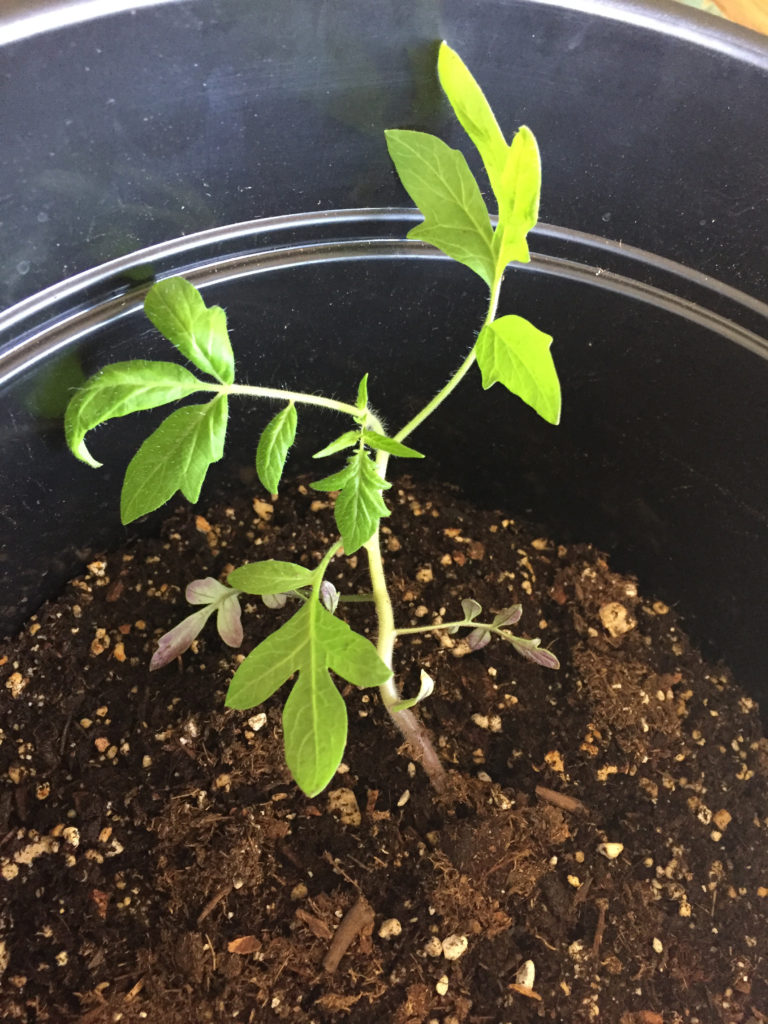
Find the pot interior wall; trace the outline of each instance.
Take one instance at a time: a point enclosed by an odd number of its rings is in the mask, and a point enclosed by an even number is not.
[[[541,520],[555,536],[594,541],[612,554],[616,565],[639,573],[644,588],[681,607],[695,637],[713,653],[726,659],[757,697],[766,697],[764,582],[768,565],[768,449],[764,403],[768,378],[767,347],[718,313],[614,273],[600,273],[563,256],[539,256],[530,268],[509,272],[499,311],[521,313],[555,337],[554,351],[564,385],[563,423],[550,428],[498,385],[484,394],[477,373],[413,439],[429,455],[428,472],[456,482],[480,502]],[[417,245],[372,236],[312,244],[291,224],[291,245],[254,249],[191,263],[183,269],[227,314],[242,380],[351,397],[363,372],[370,372],[370,398],[393,426],[402,423],[441,384],[469,347],[483,314],[484,288],[471,274]],[[117,512],[120,477],[128,458],[159,417],[148,414],[116,421],[97,431],[91,447],[106,467],[96,472],[74,461],[63,445],[60,414],[69,389],[104,363],[134,357],[173,357],[140,312],[146,285],[117,289],[107,273],[102,275],[102,302],[92,300],[93,283],[81,285],[86,300],[29,332],[17,352],[17,370],[5,383],[1,399],[8,411],[0,473],[4,541],[2,628],[10,630],[63,582],[93,550],[122,536]],[[235,404],[226,457],[203,494],[204,501],[251,472],[255,440],[270,411],[264,404],[239,401]],[[309,455],[336,425],[303,411],[292,469],[306,469]],[[544,230],[536,241],[562,249]],[[713,292],[711,306],[733,301]],[[402,462],[401,469],[419,473],[421,465]],[[380,229],[375,219],[355,226]],[[392,214],[392,234],[402,227]]]

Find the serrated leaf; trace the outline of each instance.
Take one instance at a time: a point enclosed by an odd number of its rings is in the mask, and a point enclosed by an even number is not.
[[[331,492],[332,491],[340,491],[353,474],[354,470],[350,462],[343,468],[343,469],[320,480],[310,483],[310,487],[315,490]]]
[[[121,495],[121,519],[124,525],[160,507],[179,489],[191,503],[197,502],[208,467],[223,456],[228,410],[226,395],[220,395],[207,404],[186,406],[170,414],[141,446],[127,468]]]
[[[226,315],[223,309],[217,306],[207,307],[198,290],[183,278],[175,277],[156,282],[145,297],[144,311],[156,328],[188,359],[203,372],[209,374],[225,384],[231,384],[234,380],[234,359],[226,323]]]
[[[68,447],[77,458],[95,468],[102,465],[90,456],[83,439],[90,430],[112,418],[155,407],[184,398],[198,390],[202,384],[187,369],[174,363],[143,360],[136,360],[109,365],[88,380],[74,395],[68,404],[65,415],[65,434]]]
[[[312,584],[317,571],[295,563],[270,559],[245,565],[229,573],[227,579],[230,585],[246,593],[254,595],[275,595],[295,590]]]
[[[358,443],[360,439],[360,430],[351,430],[342,434],[331,442],[318,452],[314,453],[313,458],[317,459],[326,457],[351,447]]]
[[[288,453],[295,439],[297,427],[297,409],[292,401],[270,421],[262,433],[257,446],[256,461],[257,474],[261,483],[270,494],[277,493]]]
[[[438,73],[441,85],[460,123],[478,150],[495,194],[499,191],[509,148],[492,110],[482,90],[458,54],[446,43],[442,41],[438,56]]]
[[[447,255],[469,267],[491,287],[495,271],[495,261],[492,249],[492,230],[487,209],[479,188],[462,154],[434,136],[425,133],[403,130],[387,130],[385,134],[390,155],[403,184],[425,218],[423,223],[408,231],[408,237],[422,240],[437,247]]]
[[[482,376],[483,387],[488,390],[497,380],[519,397],[547,421],[553,424],[560,423],[561,393],[559,381],[550,350],[552,337],[540,331],[524,318],[508,314],[496,320],[482,329],[476,345],[476,357]]]
[[[424,458],[423,454],[411,448],[392,438],[374,431],[366,430],[363,433],[364,442],[371,448],[375,450],[380,450],[397,457],[416,458]]]
[[[366,453],[358,451],[350,458],[347,469],[350,470],[342,485],[335,504],[334,514],[346,555],[351,555],[369,540],[377,530],[380,519],[390,514],[382,497],[382,491],[392,485],[379,476],[371,459]]]
[[[329,669],[356,686],[380,686],[391,676],[391,671],[379,657],[372,643],[331,614],[314,599],[310,599],[294,616],[248,655],[234,675],[226,699],[227,706],[245,710],[255,706],[274,694],[296,671],[299,675],[284,708],[283,721],[286,761],[297,784],[310,797],[317,795],[329,782],[339,765],[346,741],[347,717],[344,702],[329,674]]]

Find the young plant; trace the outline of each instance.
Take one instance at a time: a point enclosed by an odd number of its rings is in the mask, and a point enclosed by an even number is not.
[[[412,707],[431,692],[434,682],[423,672],[419,695],[405,701],[393,676],[393,649],[397,637],[421,632],[467,628],[469,649],[479,650],[495,636],[510,643],[521,655],[546,667],[558,668],[557,659],[536,640],[517,636],[508,629],[520,619],[520,605],[500,610],[487,622],[477,620],[482,608],[470,597],[462,602],[463,618],[437,625],[397,628],[381,555],[380,523],[389,513],[384,497],[390,458],[421,458],[422,454],[404,442],[443,403],[477,362],[485,390],[498,381],[553,425],[559,421],[561,400],[559,382],[550,352],[552,338],[518,315],[496,316],[500,287],[508,263],[530,261],[527,234],[537,222],[541,176],[539,153],[532,131],[522,125],[508,144],[479,86],[457,54],[443,42],[438,57],[438,77],[458,119],[479,152],[497,205],[496,226],[463,154],[428,133],[400,130],[386,131],[386,143],[399,177],[425,219],[407,236],[431,244],[481,277],[490,291],[487,312],[475,343],[448,381],[415,416],[394,433],[387,433],[368,400],[368,374],[361,379],[354,403],[301,392],[235,383],[234,359],[223,309],[206,305],[197,290],[182,278],[161,279],[148,290],[144,306],[147,317],[197,372],[175,362],[136,360],[106,366],[74,394],[65,417],[66,438],[74,455],[91,466],[99,466],[84,443],[88,432],[108,419],[198,396],[198,401],[173,410],[140,447],[127,466],[121,497],[121,520],[126,524],[159,508],[179,490],[191,502],[197,502],[209,466],[223,455],[230,399],[243,396],[285,403],[261,433],[256,453],[257,475],[268,492],[276,493],[297,430],[299,406],[318,405],[349,418],[349,426],[314,455],[319,460],[346,453],[344,466],[311,484],[315,489],[335,494],[334,514],[339,536],[314,567],[274,560],[249,563],[229,573],[226,586],[212,579],[194,581],[187,589],[187,600],[204,606],[161,638],[150,667],[158,669],[186,649],[215,610],[221,639],[236,647],[241,641],[239,594],[260,595],[271,608],[298,601],[294,614],[246,656],[232,677],[226,700],[228,707],[247,710],[267,700],[290,679],[295,679],[282,710],[286,761],[299,787],[311,797],[326,787],[341,762],[347,738],[347,711],[332,674],[358,687],[378,687],[386,707],[438,790],[446,785],[443,768]],[[335,614],[341,596],[325,577],[329,564],[343,550],[345,555],[365,550],[377,623],[376,646]]]

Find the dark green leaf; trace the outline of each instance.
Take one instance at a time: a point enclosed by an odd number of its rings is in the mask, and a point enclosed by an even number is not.
[[[121,520],[126,524],[158,508],[180,490],[190,502],[197,502],[209,464],[222,458],[226,429],[228,408],[226,396],[220,395],[207,404],[187,406],[171,413],[145,441],[129,464],[124,480],[121,497]]]
[[[341,470],[337,472],[310,484],[312,489],[329,492],[340,490],[353,475],[354,471],[351,459],[346,466]]]
[[[347,729],[346,706],[329,674],[329,668],[352,684],[359,686],[383,685],[391,673],[369,640],[353,631],[311,598],[292,618],[248,655],[234,675],[226,699],[227,706],[245,710],[262,703],[295,673],[300,673],[284,707],[283,720],[286,761],[298,785],[309,796],[315,796],[327,785],[338,767],[345,748]]]
[[[390,514],[382,498],[382,490],[392,486],[379,476],[370,457],[363,452],[356,452],[350,459],[347,469],[351,471],[343,484],[335,505],[335,518],[343,543],[345,554],[351,555],[370,539],[376,531],[381,518]]]
[[[360,438],[360,430],[351,430],[342,434],[322,449],[314,454],[312,458],[322,458],[326,457],[353,446],[359,442]]]
[[[288,453],[295,439],[297,427],[297,411],[292,401],[270,421],[262,433],[258,443],[256,457],[256,469],[260,482],[271,495],[277,493]]]
[[[422,240],[437,247],[450,257],[466,265],[480,276],[491,287],[495,271],[495,262],[492,247],[492,229],[483,197],[463,155],[432,135],[415,131],[390,130],[385,133],[390,154],[403,184],[425,218],[423,223],[410,231],[408,237]]]
[[[363,435],[364,443],[375,450],[382,450],[393,456],[401,457],[424,458],[423,454],[399,442],[392,438],[370,430],[364,430]]]
[[[158,330],[188,359],[203,372],[209,374],[227,385],[234,381],[234,359],[226,325],[226,313],[219,306],[207,307],[198,290],[183,278],[173,277],[155,283],[147,294],[144,305],[145,313]]]
[[[298,564],[270,559],[245,565],[232,571],[227,578],[230,585],[249,594],[256,595],[270,595],[293,591],[312,584],[316,572]]]
[[[550,350],[552,337],[540,331],[522,317],[509,315],[500,318],[483,328],[476,344],[476,356],[482,375],[483,388],[487,389],[498,381],[529,405],[544,419],[553,424],[559,423],[561,406],[561,393],[559,381]]]
[[[76,457],[94,467],[102,465],[91,456],[84,443],[86,433],[107,420],[181,399],[198,390],[201,383],[187,369],[174,363],[140,360],[113,364],[104,368],[91,378],[74,394],[67,407],[65,417],[65,433],[68,446]]]

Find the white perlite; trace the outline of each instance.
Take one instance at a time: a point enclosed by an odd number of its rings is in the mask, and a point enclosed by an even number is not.
[[[535,978],[535,966],[532,960],[526,960],[517,971],[515,977],[515,982],[519,985],[532,990],[534,986]]]
[[[399,936],[402,932],[402,927],[401,923],[398,919],[392,918],[394,919],[388,919],[383,922],[378,931],[379,937],[386,940]]]
[[[468,947],[468,940],[466,936],[462,935],[452,934],[442,940],[442,952],[444,957],[449,960],[457,960],[465,953]]]

